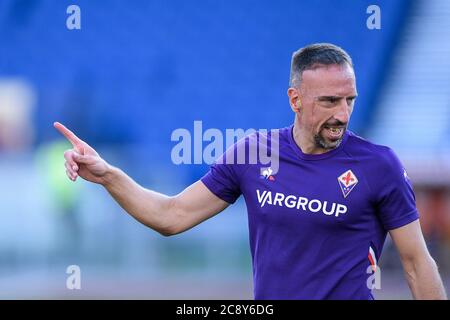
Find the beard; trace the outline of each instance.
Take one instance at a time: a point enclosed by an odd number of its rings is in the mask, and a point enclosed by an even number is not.
[[[329,150],[337,148],[341,143],[344,137],[347,127],[345,126],[343,130],[342,136],[339,139],[335,140],[331,140],[325,137],[324,138],[323,132],[324,128],[321,129],[318,133],[314,135],[314,140],[316,147],[326,149],[324,150]]]

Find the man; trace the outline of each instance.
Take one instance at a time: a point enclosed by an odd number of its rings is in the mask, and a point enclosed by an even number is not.
[[[73,182],[79,176],[89,181],[103,185],[116,201],[131,215],[140,222],[166,236],[182,232],[219,213],[243,194],[248,208],[250,240],[254,277],[254,293],[256,299],[373,299],[369,278],[372,270],[379,272],[376,262],[380,257],[387,232],[389,232],[399,252],[409,286],[415,299],[445,299],[446,295],[435,262],[429,254],[421,232],[413,191],[405,170],[390,148],[373,144],[348,131],[347,127],[357,94],[354,71],[351,59],[345,51],[333,44],[313,44],[294,53],[291,66],[290,87],[287,93],[295,118],[294,125],[265,134],[257,133],[241,140],[226,152],[204,177],[176,196],[167,196],[141,187],[123,172],[104,161],[96,151],[59,123],[54,125],[73,145],[73,149],[65,152],[67,174]],[[279,163],[276,172],[257,163],[234,164],[234,152],[241,147],[251,147],[261,139],[278,146],[276,153]]]

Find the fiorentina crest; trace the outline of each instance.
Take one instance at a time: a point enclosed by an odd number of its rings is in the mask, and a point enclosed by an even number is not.
[[[340,176],[338,177],[338,181],[341,189],[344,196],[344,198],[346,198],[356,185],[358,182],[358,180],[351,170],[348,170]]]

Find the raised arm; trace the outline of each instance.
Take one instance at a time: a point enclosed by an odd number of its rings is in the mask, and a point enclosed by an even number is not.
[[[80,139],[72,132],[57,121],[53,126],[71,142],[73,148],[64,152],[66,172],[69,178],[74,182],[79,176],[88,181],[103,185],[120,206],[138,221],[166,236],[177,234],[189,229],[227,208],[228,203],[217,197],[199,180],[174,197],[143,188],[121,170],[112,166],[102,159],[96,151],[85,142]]]
[[[429,253],[423,237],[419,222],[419,219],[402,227],[390,231],[390,234],[398,250],[409,287],[410,287],[414,299],[440,299],[447,299],[444,287],[441,280],[436,263]]]

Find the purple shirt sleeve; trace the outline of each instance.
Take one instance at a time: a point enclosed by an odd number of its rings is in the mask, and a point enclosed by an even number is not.
[[[417,220],[419,216],[415,201],[415,197],[411,183],[407,174],[399,159],[390,148],[386,148],[379,167],[374,178],[376,182],[376,193],[377,197],[376,201],[378,214],[385,229],[390,230],[398,228]]]
[[[209,171],[200,179],[208,189],[218,197],[231,204],[237,200],[241,194],[240,181],[241,176],[240,172],[244,165],[238,164],[234,161],[232,163],[227,163],[226,159],[231,158],[235,159],[235,154],[236,156],[238,147],[246,143],[243,141],[238,142],[232,146],[211,166]]]

